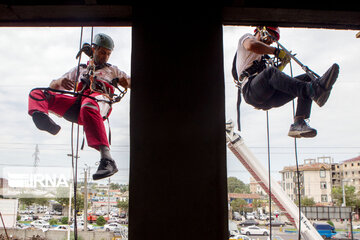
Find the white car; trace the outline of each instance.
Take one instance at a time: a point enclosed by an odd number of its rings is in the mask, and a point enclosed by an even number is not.
[[[110,220],[109,218],[108,223],[119,223],[120,221],[120,219],[116,217],[110,217]]]
[[[33,217],[31,216],[25,215],[21,215],[21,217],[20,221],[33,221]]]
[[[29,226],[21,223],[16,223],[15,228],[18,229],[25,229],[29,228]]]
[[[353,226],[353,228],[354,230],[359,229],[360,229],[360,223],[359,225]]]
[[[45,221],[48,221],[53,218],[51,215],[44,215],[41,219]]]
[[[260,228],[261,227],[254,226],[251,226],[247,227],[242,227],[240,231],[241,234],[250,235],[261,235],[268,236],[269,234],[269,230]]]
[[[77,225],[77,229],[80,230],[84,230],[84,224],[85,226],[84,222],[78,222]],[[92,231],[94,230],[94,226],[90,224],[87,224],[87,229],[88,231]],[[73,229],[74,227],[74,223],[69,227]]]
[[[113,231],[117,228],[119,228],[123,226],[118,223],[108,223],[110,224],[105,224],[104,226],[104,230],[107,231]]]
[[[236,236],[232,236],[228,239],[231,240],[253,240],[251,238],[245,235],[234,235]]]
[[[254,220],[255,218],[255,217],[254,213],[247,213],[246,215],[246,219],[249,220]]]
[[[52,229],[53,230],[65,231],[68,230],[69,226],[67,225],[58,225],[58,226]]]
[[[40,229],[45,228],[50,228],[50,227],[49,223],[43,220],[36,220],[30,223],[30,225],[31,227],[40,228]]]

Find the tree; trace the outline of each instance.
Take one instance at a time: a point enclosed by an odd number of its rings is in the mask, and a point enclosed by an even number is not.
[[[129,207],[129,201],[128,199],[125,201],[118,201],[117,203],[117,207],[122,209],[123,211],[127,212],[127,211]]]
[[[237,199],[236,199],[231,202],[231,204],[230,204],[233,210],[234,211],[239,212],[243,212],[246,207],[249,204],[243,199],[239,199],[241,198]]]
[[[99,226],[104,226],[106,222],[105,218],[103,216],[99,216],[96,221],[96,224]]]
[[[359,206],[357,205],[359,202],[359,198],[355,193],[355,187],[353,186],[345,186],[347,185],[344,186],[345,192],[345,198],[346,206]],[[340,187],[333,187],[332,190],[332,197],[336,204],[336,205],[341,206],[343,203],[343,189]]]
[[[301,200],[301,206],[314,206],[315,204],[315,202],[313,198],[306,197],[302,197]],[[298,205],[298,202],[295,203]]]
[[[250,188],[248,184],[246,184],[240,180],[235,177],[228,177],[228,182],[227,180],[228,186],[228,192],[231,193],[250,193]]]

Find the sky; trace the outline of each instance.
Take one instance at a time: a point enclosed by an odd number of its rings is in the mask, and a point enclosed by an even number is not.
[[[80,45],[80,28],[18,28],[0,28],[0,55],[2,59],[0,70],[2,77],[0,84],[0,110],[2,114],[0,121],[0,177],[7,167],[33,166],[35,158],[35,146],[39,147],[39,167],[71,167],[71,159],[67,154],[71,153],[71,123],[52,115],[52,117],[62,128],[58,135],[53,136],[36,128],[27,112],[28,92],[35,87],[47,87],[51,80],[59,78],[78,63],[75,57]],[[310,125],[318,130],[318,136],[313,139],[297,139],[299,164],[303,163],[304,159],[330,156],[334,162],[340,162],[360,155],[360,109],[358,105],[360,101],[360,86],[358,73],[360,50],[360,39],[355,38],[357,31],[316,29],[282,28],[280,42],[289,50],[296,54],[297,58],[321,76],[334,62],[340,64],[340,74],[327,103],[321,108],[313,103]],[[275,179],[280,180],[279,172],[284,166],[295,166],[294,139],[287,136],[293,115],[292,102],[283,106],[269,111],[270,151],[270,171]],[[115,104],[110,119],[112,138],[112,156],[116,161],[120,171],[112,177],[110,181],[124,184],[128,183],[129,171],[129,109],[131,89],[120,103]],[[243,101],[241,111],[242,136],[246,144],[264,165],[268,167],[266,124],[266,112],[255,109]],[[236,105],[237,91],[231,75],[232,62],[239,38],[244,34],[253,31],[254,27],[241,26],[223,26],[226,111],[226,119],[236,120]],[[94,34],[102,32],[111,36],[115,42],[115,48],[108,62],[131,75],[131,27],[94,27]],[[83,178],[82,172],[86,166],[90,166],[90,175],[96,171],[99,154],[85,145],[85,149],[79,152],[79,179]],[[228,149],[227,154],[228,176],[235,176],[248,184],[250,175]],[[83,42],[90,42],[92,28],[86,27],[83,34]],[[294,76],[302,74],[303,70],[293,61],[292,66]],[[289,64],[283,72],[290,74]],[[80,128],[80,145],[82,141],[82,129]],[[83,56],[84,63],[87,57]]]

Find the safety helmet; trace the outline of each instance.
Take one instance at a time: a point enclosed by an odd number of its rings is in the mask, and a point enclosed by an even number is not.
[[[271,33],[277,40],[278,42],[280,38],[280,31],[279,27],[271,26],[265,26],[266,30],[268,30],[270,34]],[[259,31],[259,29],[262,29],[263,27],[264,26],[260,26],[256,28],[255,29],[254,31],[255,33]]]
[[[113,50],[114,46],[114,43],[111,37],[103,33],[100,33],[95,35],[93,44],[97,46],[103,47],[109,49],[109,50]]]

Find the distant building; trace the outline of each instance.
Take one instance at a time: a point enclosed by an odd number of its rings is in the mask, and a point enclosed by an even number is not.
[[[305,159],[303,165],[299,165],[300,195],[306,197],[313,198],[315,202],[319,205],[331,205],[332,199],[331,195],[332,181],[333,172],[332,167],[334,165],[330,157],[319,157],[316,159]],[[289,166],[284,168],[280,172],[282,175],[281,187],[294,202],[298,198],[298,185],[297,170],[296,166]]]
[[[8,180],[4,178],[0,178],[0,188],[8,188]]]
[[[360,192],[360,156],[354,158],[343,161],[340,163],[335,167],[336,171],[334,171],[336,176],[341,176],[335,180],[337,181],[334,180],[334,186],[338,186],[341,187],[342,185],[342,180],[344,184],[345,185],[354,186],[355,188],[356,193]]]
[[[259,183],[252,177],[250,177],[250,193],[254,194],[265,195],[266,195],[266,193]]]
[[[228,197],[229,201],[230,202],[235,199],[243,199],[249,204],[253,203],[254,200],[257,200],[261,198],[261,196],[257,194],[250,194],[234,193],[228,193]]]

